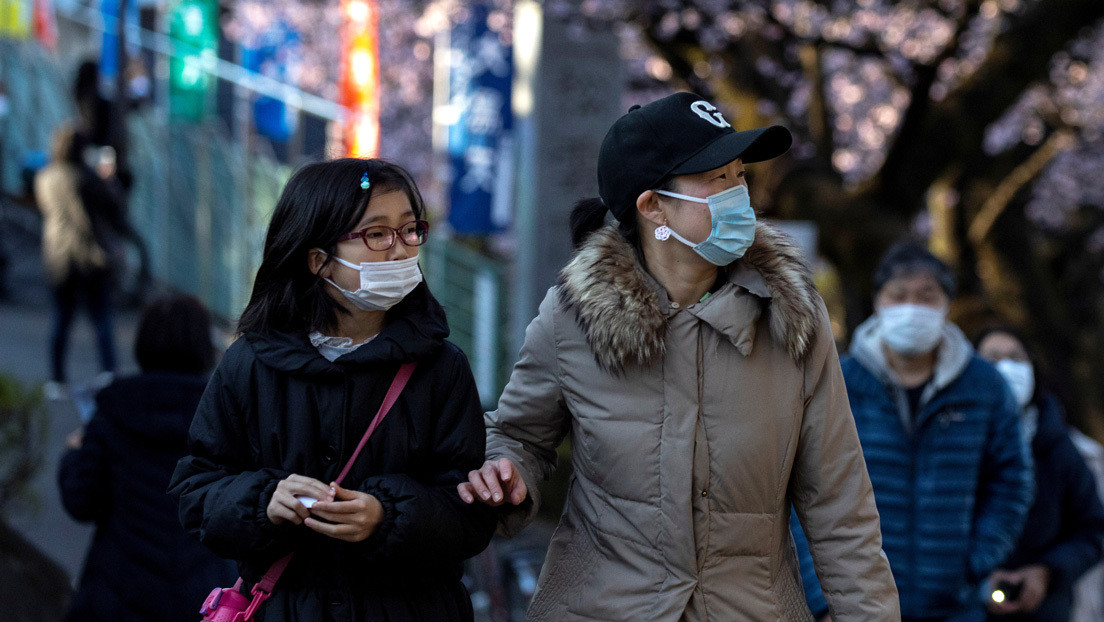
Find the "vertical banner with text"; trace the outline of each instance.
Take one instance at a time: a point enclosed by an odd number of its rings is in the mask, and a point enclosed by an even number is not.
[[[511,135],[513,123],[511,111],[512,47],[508,33],[495,32],[488,24],[491,11],[485,3],[478,2],[468,7],[467,19],[454,26],[451,36],[449,106],[455,117],[448,133],[448,148],[451,165],[449,223],[458,234],[483,235],[505,230],[511,223],[512,167]]]

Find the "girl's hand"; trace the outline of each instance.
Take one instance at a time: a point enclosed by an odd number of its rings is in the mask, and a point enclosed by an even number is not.
[[[382,505],[377,498],[369,494],[353,490],[348,490],[332,483],[335,496],[332,501],[320,501],[314,504],[309,511],[311,516],[304,521],[304,525],[317,532],[336,539],[351,542],[359,542],[369,537],[377,528],[383,517]],[[320,518],[327,522],[317,520]]]
[[[460,483],[457,487],[459,496],[467,503],[473,503],[476,497],[489,506],[498,506],[508,502],[514,505],[520,505],[527,497],[527,486],[510,460],[505,457],[494,461],[488,460],[480,469],[469,472],[469,481]]]
[[[277,525],[289,522],[299,525],[310,515],[310,512],[295,496],[306,496],[322,501],[333,500],[334,490],[320,481],[309,477],[294,474],[279,482],[266,509],[266,513],[270,521]]]

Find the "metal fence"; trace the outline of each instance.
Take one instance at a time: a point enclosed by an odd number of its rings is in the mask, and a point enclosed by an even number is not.
[[[449,239],[431,239],[424,247],[421,264],[431,289],[446,310],[451,330],[450,339],[468,355],[484,407],[492,408],[508,379],[517,353],[509,333],[509,295],[507,274],[502,264]]]

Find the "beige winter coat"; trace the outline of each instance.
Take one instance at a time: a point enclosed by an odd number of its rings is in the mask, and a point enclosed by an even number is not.
[[[834,620],[899,620],[896,588],[881,543],[877,513],[826,314],[794,247],[777,231],[760,224],[754,246],[741,261],[728,268],[728,281],[707,299],[684,309],[675,308],[660,285],[640,267],[634,250],[610,227],[594,233],[562,273],[560,285],[551,289],[527,331],[522,353],[496,411],[488,414],[488,459],[507,457],[518,466],[534,501],[524,518],[529,519],[539,503],[537,485],[554,469],[558,442],[570,431],[574,472],[564,513],[550,546],[529,613],[530,620],[766,621],[811,619],[803,597],[788,521],[791,501],[807,532]]]
[[[59,282],[65,279],[71,269],[75,268],[84,271],[108,268],[108,258],[106,252],[96,240],[91,221],[79,195],[79,172],[74,165],[63,162],[53,162],[35,175],[34,186],[36,201],[43,215],[42,249],[45,266],[52,281]]]

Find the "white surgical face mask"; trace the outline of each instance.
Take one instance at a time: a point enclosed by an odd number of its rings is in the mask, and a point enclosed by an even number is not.
[[[1025,407],[1030,401],[1035,389],[1035,382],[1032,364],[1026,362],[1016,361],[1009,359],[1002,359],[993,364],[1009,385],[1018,404],[1021,408]]]
[[[666,233],[689,246],[703,258],[717,266],[725,266],[742,257],[754,241],[755,234],[756,216],[751,206],[747,186],[738,185],[718,193],[711,195],[705,199],[658,189],[656,193],[689,201],[707,204],[710,210],[711,222],[711,231],[707,238],[699,244],[692,243],[665,225],[657,230],[657,239],[666,239],[661,237]]]
[[[942,338],[942,333],[945,323],[946,309],[912,304],[900,304],[881,308],[877,313],[879,318],[881,339],[890,349],[899,354],[911,356],[925,354],[934,350]]]
[[[328,278],[324,280],[339,290],[353,305],[363,310],[388,310],[403,299],[421,283],[423,278],[416,256],[401,260],[373,262],[355,264],[335,256],[334,260],[345,266],[358,270],[360,274],[360,288],[354,291],[345,290]]]

